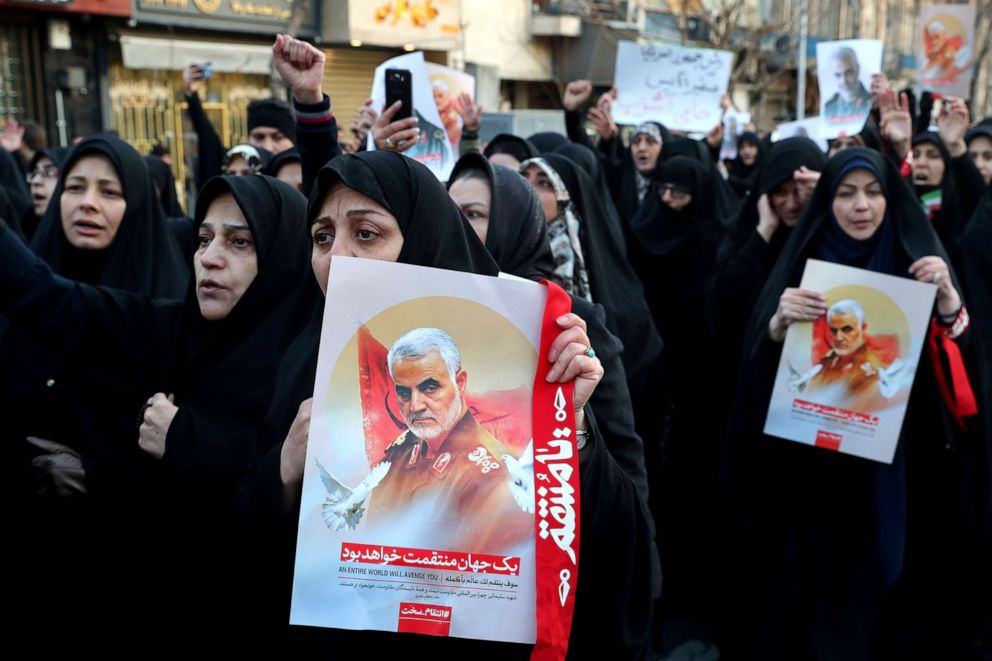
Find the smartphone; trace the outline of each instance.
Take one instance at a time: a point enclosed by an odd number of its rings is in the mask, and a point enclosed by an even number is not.
[[[385,108],[389,108],[397,101],[401,101],[402,105],[392,120],[395,121],[413,116],[412,81],[412,76],[410,70],[396,69],[387,69],[385,73]]]
[[[200,69],[203,80],[209,79],[213,74],[212,62],[205,62],[200,65]]]

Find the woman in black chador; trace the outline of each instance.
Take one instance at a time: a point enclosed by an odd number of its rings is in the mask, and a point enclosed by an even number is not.
[[[273,394],[275,372],[284,351],[308,321],[320,297],[309,274],[309,247],[304,231],[305,202],[296,190],[270,177],[216,177],[201,191],[196,214],[198,248],[192,259],[195,278],[182,301],[170,301],[64,279],[8,237],[0,237],[0,308],[18,329],[37,337],[66,360],[69,378],[88,387],[75,392],[74,405],[59,412],[60,428],[77,443],[85,471],[87,527],[79,527],[80,538],[71,540],[49,532],[47,555],[59,556],[72,542],[80,576],[86,577],[79,599],[104,606],[59,618],[46,607],[47,621],[78,629],[79,640],[88,645],[100,636],[99,618],[114,618],[117,642],[147,640],[168,631],[168,644],[229,645],[233,626],[239,626],[241,553],[227,524],[230,496],[248,468],[253,438]]]
[[[318,315],[287,352],[276,379],[276,394],[256,442],[254,469],[240,491],[238,509],[247,533],[253,536],[244,549],[257,553],[257,571],[251,576],[256,593],[257,625],[250,630],[259,645],[269,644],[286,653],[287,649],[319,654],[324,658],[350,658],[358,650],[374,650],[376,655],[439,658],[529,658],[531,646],[394,633],[287,627],[292,566],[321,323]],[[495,276],[499,269],[437,179],[422,164],[388,150],[339,156],[320,171],[309,207],[314,274],[325,292],[331,256],[348,255]],[[583,410],[591,438],[580,456],[582,527],[578,589],[569,649],[571,659],[651,658],[640,617],[633,631],[627,621],[611,615],[628,610],[632,590],[650,590],[652,574],[651,530],[634,483],[623,473],[607,451],[595,419],[601,414],[586,405]],[[603,374],[599,360],[583,355],[574,358],[558,357],[581,368],[576,383],[576,406],[590,394],[588,378]],[[584,322],[569,314],[562,333],[587,342]]]
[[[859,659],[963,658],[987,619],[988,588],[990,439],[985,385],[979,371],[983,347],[971,327],[957,280],[942,246],[913,193],[889,161],[873,150],[851,147],[829,160],[803,217],[790,236],[760,296],[748,331],[725,448],[719,487],[727,543],[722,560],[727,589],[727,651],[743,658],[782,659],[818,658]],[[763,435],[762,431],[785,333],[791,323],[812,321],[827,312],[822,293],[797,289],[808,257],[938,285],[929,340],[921,356],[893,462],[885,464]]]

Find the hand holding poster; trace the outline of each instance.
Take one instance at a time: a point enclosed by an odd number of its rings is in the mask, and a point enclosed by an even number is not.
[[[727,112],[723,118],[723,138],[721,143],[720,160],[731,160],[737,157],[737,147],[738,139],[745,131],[745,126],[751,122],[751,114],[748,112]]]
[[[828,140],[844,135],[854,135],[862,130],[871,110],[872,100],[869,90],[872,74],[882,71],[882,42],[875,40],[844,40],[816,43],[817,73],[820,98],[820,116],[822,120],[821,139]]]
[[[461,71],[429,62],[425,62],[425,67],[431,83],[432,92],[439,115],[454,151],[457,155],[459,148],[463,125],[462,112],[459,97],[462,93],[467,94],[474,102],[475,96],[475,77]]]
[[[793,323],[786,335],[764,430],[765,434],[887,463],[892,463],[936,294],[937,285],[809,259],[799,287],[823,293],[829,311],[813,323]]]
[[[918,49],[917,58],[920,86],[922,90],[968,99],[973,75],[976,5],[959,4],[955,5],[927,5],[920,8],[917,39]]]
[[[734,54],[726,51],[663,45],[639,44],[627,41],[619,41],[617,50],[615,76],[617,97],[613,104],[613,118],[619,124],[639,124],[645,121],[659,121],[670,129],[689,131],[708,132],[722,120],[720,102],[728,87]]]
[[[545,332],[563,311],[553,307],[568,297],[559,289],[532,283],[377,261],[335,257],[331,268],[316,380],[301,507],[291,624],[407,632],[554,646],[542,618],[557,611],[540,594],[552,594],[560,612],[574,605],[578,542],[577,462],[570,390],[546,383],[537,363],[554,337]],[[572,555],[548,553],[548,544],[569,547]],[[571,497],[559,497],[561,475]]]
[[[418,51],[392,58],[382,63],[375,69],[370,96],[374,106],[381,114],[385,101],[385,69],[404,69],[411,72],[413,105],[414,114],[418,119],[418,126],[420,130],[420,139],[418,144],[403,153],[427,166],[441,181],[446,181],[454,165],[456,159],[437,108],[422,53]],[[371,151],[376,149],[371,130],[367,140],[367,149]]]

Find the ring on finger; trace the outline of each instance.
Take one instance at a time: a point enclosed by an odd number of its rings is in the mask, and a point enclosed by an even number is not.
[[[939,284],[941,277],[942,274],[939,272],[934,272],[931,277],[931,281],[934,285]]]
[[[391,136],[386,138],[384,142],[385,144],[385,148],[388,150],[393,150],[397,147]]]

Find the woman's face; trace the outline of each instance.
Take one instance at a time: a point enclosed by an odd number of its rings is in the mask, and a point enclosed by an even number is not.
[[[225,175],[232,176],[250,176],[255,174],[248,162],[243,156],[234,156],[229,161],[227,167],[224,172]]]
[[[987,184],[992,183],[992,138],[985,135],[974,136],[968,146],[968,151],[976,166],[979,170]]]
[[[859,135],[854,135],[852,136],[845,136],[839,137],[831,142],[828,151],[828,158],[845,149],[860,146],[864,146],[864,142]]]
[[[660,200],[668,207],[678,211],[683,210],[691,204],[693,198],[690,190],[683,186],[666,182],[662,184],[659,190]]]
[[[403,247],[404,239],[397,219],[387,210],[369,197],[338,182],[331,187],[310,230],[313,243],[312,256],[312,268],[322,291],[326,295],[331,258],[335,255],[349,256],[395,262],[398,258]]]
[[[491,201],[491,189],[488,181],[475,177],[467,177],[456,180],[449,189],[449,195],[459,208],[483,243],[485,244],[490,219]]]
[[[832,204],[833,213],[843,231],[849,236],[857,240],[866,240],[872,237],[883,221],[887,203],[880,183],[874,174],[864,169],[855,169],[847,174],[838,186]]]
[[[923,142],[912,148],[913,161],[912,168],[913,183],[921,185],[939,185],[944,175],[945,165],[940,152],[937,146],[928,142]]]
[[[107,156],[93,154],[82,157],[73,164],[66,177],[65,184],[60,200],[61,222],[67,240],[73,247],[83,250],[104,250],[111,244],[123,219],[127,207],[119,175]]]
[[[553,183],[549,177],[536,164],[528,165],[523,174],[537,192],[543,209],[546,221],[552,221],[558,214],[558,203]]]
[[[41,157],[36,164],[35,168],[29,175],[29,180],[34,212],[36,216],[41,217],[47,209],[58,180],[59,170],[49,158]]]
[[[286,183],[305,195],[303,190],[302,175],[302,167],[300,161],[289,161],[280,168],[276,176],[277,179]]]
[[[773,211],[784,225],[794,227],[798,222],[804,210],[805,206],[801,198],[797,182],[791,178],[775,186],[769,193],[769,201]]]
[[[202,317],[215,322],[227,317],[253,281],[258,271],[257,255],[252,232],[244,215],[231,194],[226,193],[219,196],[210,203],[203,221],[198,229],[197,250],[194,256],[194,270],[196,281],[196,294]]]
[[[739,142],[738,147],[738,155],[740,158],[742,163],[747,166],[753,166],[758,155],[758,147],[750,142]]]

